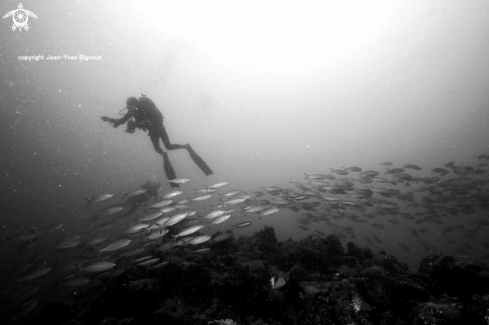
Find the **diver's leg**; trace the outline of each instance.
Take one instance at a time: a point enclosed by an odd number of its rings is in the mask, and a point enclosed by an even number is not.
[[[150,133],[149,135],[152,143],[154,147],[155,151],[161,155],[164,155],[164,153],[159,144],[159,139],[160,139],[159,135]]]
[[[186,147],[185,145],[175,144],[171,144],[169,137],[163,124],[161,126],[158,131],[161,138],[165,147],[167,150],[186,149]]]
[[[162,155],[164,160],[163,163],[164,170],[166,175],[167,179],[170,180],[176,179],[176,174],[170,161],[167,153],[162,150],[159,144],[159,139],[160,139],[159,135],[151,133],[150,134],[150,138],[154,147],[155,151]],[[171,188],[178,187],[179,187],[179,185],[174,183],[170,183]]]
[[[164,166],[165,173],[167,177],[168,180],[172,180],[176,179],[176,174],[169,159],[168,154],[165,152],[163,152]],[[179,187],[179,184],[174,183],[170,182],[170,186],[173,188],[175,187]]]

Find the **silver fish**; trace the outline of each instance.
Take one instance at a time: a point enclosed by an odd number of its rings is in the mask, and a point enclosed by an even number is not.
[[[246,198],[238,198],[236,199],[230,200],[223,203],[223,206],[232,205],[236,205],[242,203],[248,199]]]
[[[224,210],[215,210],[210,212],[203,218],[210,219],[216,218],[218,217],[226,213],[225,212]]]
[[[159,258],[156,258],[146,261],[143,262],[138,264],[140,266],[148,266],[153,264],[159,261],[161,259]]]
[[[223,215],[215,219],[212,223],[213,225],[221,223],[225,221],[230,218],[231,215],[230,214],[227,214]]]
[[[106,271],[113,268],[117,264],[110,262],[99,262],[92,264],[84,268],[81,269],[84,271],[94,273]]]
[[[121,239],[111,244],[100,250],[100,252],[109,251],[114,251],[124,247],[130,244],[131,240],[129,239]]]
[[[164,213],[161,211],[157,212],[155,212],[150,214],[146,216],[139,220],[142,221],[150,221],[155,219],[161,216]]]
[[[150,225],[145,223],[141,223],[132,226],[127,229],[126,229],[125,233],[128,234],[132,234],[140,232],[148,228]]]
[[[266,216],[274,214],[279,212],[280,210],[280,208],[273,207],[263,211],[263,212],[260,213],[261,216]]]
[[[242,222],[235,225],[230,226],[233,228],[242,228],[252,225],[252,222]]]
[[[108,238],[98,238],[94,239],[87,243],[91,246],[96,246],[100,244],[106,240]]]
[[[183,213],[181,213],[174,216],[169,219],[164,225],[166,227],[172,226],[173,225],[179,222],[184,219],[187,215],[187,212]]]
[[[172,203],[174,201],[172,200],[164,200],[159,202],[158,202],[154,204],[149,207],[150,209],[155,208],[160,208],[168,205]]]
[[[212,197],[213,195],[211,194],[209,195],[200,196],[192,199],[190,200],[194,201],[201,201],[206,200]]]
[[[76,287],[85,285],[89,283],[90,281],[90,279],[85,277],[80,277],[76,278],[70,279],[64,282],[63,281],[63,285],[70,287]]]
[[[184,184],[190,181],[190,179],[186,178],[181,178],[177,179],[169,180],[170,183],[177,184]]]
[[[80,245],[80,241],[76,240],[72,240],[70,241],[64,241],[59,243],[55,245],[55,249],[66,249],[76,247],[79,243]]]
[[[209,188],[213,189],[217,189],[228,185],[231,183],[225,181],[224,182],[220,182],[210,186]]]
[[[223,194],[223,196],[230,197],[238,195],[242,193],[242,191],[240,190],[236,190]]]
[[[23,317],[33,310],[38,304],[38,300],[30,300],[19,307],[22,309],[20,313],[16,316],[14,320],[17,320]]]
[[[47,268],[38,269],[34,271],[30,274],[23,278],[18,281],[20,282],[34,279],[36,278],[44,275],[51,271],[52,269],[51,267],[47,267]]]
[[[124,207],[122,206],[116,205],[118,206],[111,206],[106,208],[101,211],[102,215],[109,215],[114,214],[124,209]]]
[[[170,199],[180,195],[183,194],[183,191],[173,191],[163,196],[164,199]]]
[[[86,207],[87,207],[93,202],[99,202],[104,201],[111,198],[114,195],[112,194],[103,194],[89,198],[85,198],[86,201],[88,201]]]
[[[211,239],[211,236],[201,235],[203,236],[199,236],[195,237],[189,241],[187,242],[190,244],[194,245],[198,244],[203,243]]]
[[[175,240],[177,237],[182,237],[196,232],[204,228],[204,225],[197,225],[195,226],[191,226],[185,229],[178,234],[174,236]]]
[[[162,230],[157,230],[153,232],[148,236],[145,238],[148,240],[154,240],[162,237],[168,233],[168,230],[166,229],[160,229]]]
[[[120,193],[123,194],[122,200],[123,199],[127,197],[128,198],[140,195],[146,192],[146,189],[140,188],[137,189],[127,193],[122,192]]]

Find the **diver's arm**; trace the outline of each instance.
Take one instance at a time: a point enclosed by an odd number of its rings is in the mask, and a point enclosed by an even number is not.
[[[112,123],[114,126],[114,128],[117,128],[118,126],[123,124],[127,122],[134,114],[132,110],[129,110],[128,113],[121,118],[119,119],[115,119],[104,116],[101,117],[102,120],[106,122]]]

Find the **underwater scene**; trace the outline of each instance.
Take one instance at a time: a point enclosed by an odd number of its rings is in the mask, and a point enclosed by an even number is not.
[[[489,2],[482,0],[263,1],[45,0],[22,2],[7,0],[1,3],[0,149],[0,324],[101,325],[137,324],[228,325],[423,325],[489,324]]]

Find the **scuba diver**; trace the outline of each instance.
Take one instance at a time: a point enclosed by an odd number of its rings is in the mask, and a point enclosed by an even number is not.
[[[143,94],[139,98],[129,97],[126,102],[126,107],[121,110],[119,114],[126,109],[129,110],[121,119],[114,119],[104,116],[100,117],[103,121],[111,123],[115,128],[127,122],[127,127],[126,132],[130,133],[134,133],[135,129],[138,128],[147,131],[156,152],[162,155],[164,160],[164,168],[166,175],[169,180],[175,179],[176,175],[166,152],[162,150],[159,144],[160,137],[167,150],[186,149],[194,162],[202,171],[207,176],[214,173],[205,162],[192,148],[189,143],[184,145],[171,143],[169,137],[163,124],[163,116],[156,106],[153,101]],[[178,187],[178,184],[170,182],[171,187]]]

